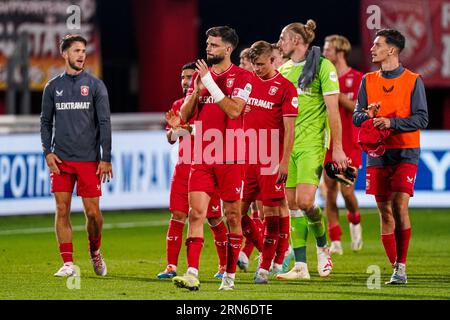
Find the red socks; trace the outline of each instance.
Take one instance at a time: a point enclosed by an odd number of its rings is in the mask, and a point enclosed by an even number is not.
[[[401,230],[396,230],[395,233],[397,252],[397,262],[399,263],[406,264],[406,260],[408,251],[409,243],[411,235],[411,228],[407,228],[409,229]]]
[[[278,244],[276,250],[276,256],[274,262],[281,265],[283,262],[285,254],[289,246],[290,224],[290,217],[288,216],[286,217],[279,217],[279,235]]]
[[[261,220],[258,216],[258,212],[257,211],[253,213],[252,214],[252,218],[258,230],[261,237],[263,236],[264,228],[263,222]],[[243,247],[242,250],[246,255],[246,256],[250,258],[252,252],[255,246],[254,245],[248,238],[245,238],[245,242]]]
[[[198,237],[192,237],[186,239],[187,253],[187,259],[188,267],[194,268],[198,270],[199,268],[199,260],[204,241],[204,238]]]
[[[331,241],[340,241],[340,238],[342,234],[342,232],[341,228],[339,224],[329,224],[328,228],[329,236]]]
[[[93,236],[88,236],[89,244],[89,248],[90,252],[95,252],[100,249],[101,243],[101,235],[95,237]]]
[[[61,243],[60,245],[59,243],[59,248],[60,254],[62,258],[64,263],[73,262],[73,247],[72,243]]]
[[[227,232],[228,232],[224,222],[220,220],[220,223],[215,226],[210,226],[210,228],[213,234],[215,244],[219,259],[219,265],[222,266],[226,266],[227,262]]]
[[[241,220],[242,226],[243,235],[253,243],[254,245],[258,250],[258,251],[262,252],[263,248],[263,242],[262,237],[254,221],[247,215],[243,215]]]
[[[347,214],[347,218],[349,222],[355,225],[360,223],[361,217],[360,212],[352,212],[348,211]]]
[[[406,264],[406,261],[408,250],[411,234],[411,228],[403,230],[395,230],[395,233],[388,234],[384,235],[381,235],[382,241],[385,248],[386,253],[392,265],[396,262]]]
[[[169,223],[166,240],[166,250],[167,264],[173,265],[177,266],[178,262],[178,259],[182,244],[182,238],[184,226],[184,223],[177,220],[171,219]]]
[[[228,240],[227,263],[226,272],[229,273],[235,273],[236,271],[237,262],[242,243],[243,235],[238,234],[234,233],[229,233],[227,234]]]
[[[385,249],[385,251],[388,257],[391,264],[392,265],[394,265],[397,259],[397,248],[395,235],[396,234],[393,233],[389,234],[383,234],[381,235],[381,239]]]
[[[279,236],[279,216],[266,216],[265,219],[265,224],[264,243],[262,255],[262,261],[260,267],[265,270],[269,271],[271,263],[274,257],[277,247]]]

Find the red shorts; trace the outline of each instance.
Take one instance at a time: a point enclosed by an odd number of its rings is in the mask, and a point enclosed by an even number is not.
[[[399,163],[401,164],[386,166],[380,166],[368,167],[366,173],[366,194],[371,194],[376,196],[377,202],[383,202],[388,201],[391,197],[392,192],[402,192],[413,196],[414,192],[414,186],[417,170],[417,165],[409,163]]]
[[[189,211],[188,194],[188,184],[191,164],[186,164],[180,163],[175,166],[174,172],[171,183],[170,196],[170,201],[169,210],[172,212],[177,211],[184,212],[187,216]],[[222,216],[222,214],[220,198],[217,192],[212,195],[208,208],[207,214],[207,218],[217,218]]]
[[[60,171],[60,175],[52,173],[50,174],[51,188],[51,192],[68,192],[72,193],[76,182],[77,185],[77,195],[81,197],[98,197],[102,195],[100,178],[96,173],[98,166],[98,162],[84,162],[65,161],[57,164]]]
[[[246,166],[246,171],[244,183],[243,201],[250,202],[261,200],[264,206],[279,206],[281,200],[285,198],[285,183],[276,184],[278,174],[267,175],[262,173],[261,170],[265,168],[258,164],[250,164]]]
[[[362,150],[359,148],[353,148],[349,150],[344,150],[345,153],[347,157],[351,159],[352,163],[351,165],[357,168],[361,168],[362,156]],[[325,165],[328,162],[332,161],[332,150],[331,148],[327,150],[324,162]]]
[[[189,192],[197,192],[195,191],[205,192],[212,196],[214,192],[218,192],[220,198],[224,201],[236,201],[241,199],[242,185],[242,164],[192,164],[189,182]]]

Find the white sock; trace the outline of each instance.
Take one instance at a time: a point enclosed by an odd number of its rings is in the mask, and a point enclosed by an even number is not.
[[[270,272],[269,271],[262,268],[259,268],[258,273],[265,275],[266,275]]]
[[[198,278],[198,269],[191,267],[190,266],[187,270],[187,274],[193,275],[194,276]]]
[[[231,273],[225,272],[224,275],[224,277],[228,277],[233,279],[234,281],[235,277],[235,273]]]
[[[308,265],[304,262],[295,262],[294,268],[295,267],[297,269],[302,268]]]

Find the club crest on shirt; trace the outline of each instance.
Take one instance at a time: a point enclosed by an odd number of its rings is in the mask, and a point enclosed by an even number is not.
[[[88,96],[89,92],[89,86],[82,86],[80,87],[81,91],[81,95],[84,96]]]
[[[230,88],[233,86],[234,82],[235,79],[233,78],[228,78],[226,84],[227,87]]]
[[[353,83],[353,78],[346,78],[345,81],[346,88],[347,87],[349,88],[352,87]]]
[[[269,90],[269,95],[275,95],[278,90],[278,87],[274,86],[271,86]]]

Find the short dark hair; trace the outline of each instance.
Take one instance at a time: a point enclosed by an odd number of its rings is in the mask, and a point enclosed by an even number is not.
[[[399,49],[399,53],[404,49],[405,45],[405,38],[398,30],[390,29],[380,29],[376,34],[376,36],[381,36],[385,38],[386,39],[386,43],[389,44],[393,45]]]
[[[77,42],[82,42],[86,47],[87,45],[87,41],[85,38],[80,35],[76,34],[72,35],[73,34],[68,34],[70,35],[66,35],[61,41],[60,46],[60,53],[62,53],[66,50],[71,47],[72,43]]]
[[[196,69],[196,65],[195,62],[189,62],[182,66],[182,71],[188,69],[196,70],[194,69]]]
[[[206,36],[219,37],[221,37],[223,41],[228,43],[232,45],[233,49],[235,49],[240,41],[236,32],[233,28],[226,26],[216,26],[218,27],[213,27],[207,30],[206,32]]]

